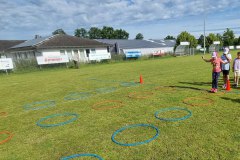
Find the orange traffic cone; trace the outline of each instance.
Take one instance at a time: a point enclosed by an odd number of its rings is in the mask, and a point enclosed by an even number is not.
[[[227,82],[226,90],[229,91],[231,90],[230,83],[230,81],[228,79]]]
[[[140,77],[140,84],[143,84],[143,79],[141,74]]]

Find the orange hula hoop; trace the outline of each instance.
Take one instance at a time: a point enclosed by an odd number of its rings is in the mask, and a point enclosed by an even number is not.
[[[152,92],[133,92],[128,95],[129,98],[142,99],[150,98],[154,93]],[[141,93],[146,95],[147,96],[142,96],[138,94],[142,94]]]
[[[0,131],[0,134],[8,134],[9,135],[5,140],[1,141],[0,140],[0,144],[1,144],[5,143],[11,139],[12,139],[13,135],[11,132],[6,131],[2,131],[1,133]]]
[[[104,110],[118,108],[123,106],[123,102],[118,100],[104,100],[106,101],[102,101],[98,103],[95,103],[92,107],[93,109],[98,110]],[[103,104],[110,103],[111,102],[115,102],[119,103],[119,105],[109,106],[99,108],[97,107]]]

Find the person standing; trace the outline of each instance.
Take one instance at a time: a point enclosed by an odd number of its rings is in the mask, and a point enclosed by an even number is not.
[[[225,47],[223,52],[223,56],[222,54],[221,59],[225,62],[229,62],[221,65],[223,66],[220,68],[222,68],[223,78],[223,83],[224,83],[222,87],[224,89],[226,89],[226,85],[228,80],[229,80],[230,64],[230,63],[232,59],[232,57],[230,53],[229,52],[229,48]]]
[[[237,89],[238,86],[240,74],[240,52],[237,53],[237,58],[234,59],[232,68],[234,73],[234,87],[236,87]]]
[[[217,92],[218,88],[218,80],[221,70],[221,65],[222,63],[225,64],[230,62],[224,62],[220,57],[219,59],[218,54],[217,52],[213,52],[212,54],[212,58],[208,60],[203,57],[205,56],[202,56],[202,59],[206,62],[211,62],[212,66],[213,66],[212,73],[212,90],[211,88],[210,92],[215,93]]]
[[[79,66],[79,59],[80,61],[79,56],[77,52],[75,52],[73,57],[73,61],[76,69],[77,68],[78,70]]]

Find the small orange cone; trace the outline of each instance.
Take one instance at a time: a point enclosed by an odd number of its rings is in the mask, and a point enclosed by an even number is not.
[[[140,77],[140,84],[143,84],[143,79],[141,74]]]
[[[230,85],[230,81],[228,79],[227,82],[226,90],[229,91],[231,90]]]

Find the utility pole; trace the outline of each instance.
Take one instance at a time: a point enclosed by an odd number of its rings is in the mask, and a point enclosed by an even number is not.
[[[206,42],[205,38],[206,40],[205,29],[205,21],[206,17],[205,10],[205,0],[203,1],[204,15],[204,56],[206,52],[206,43],[205,40]]]

